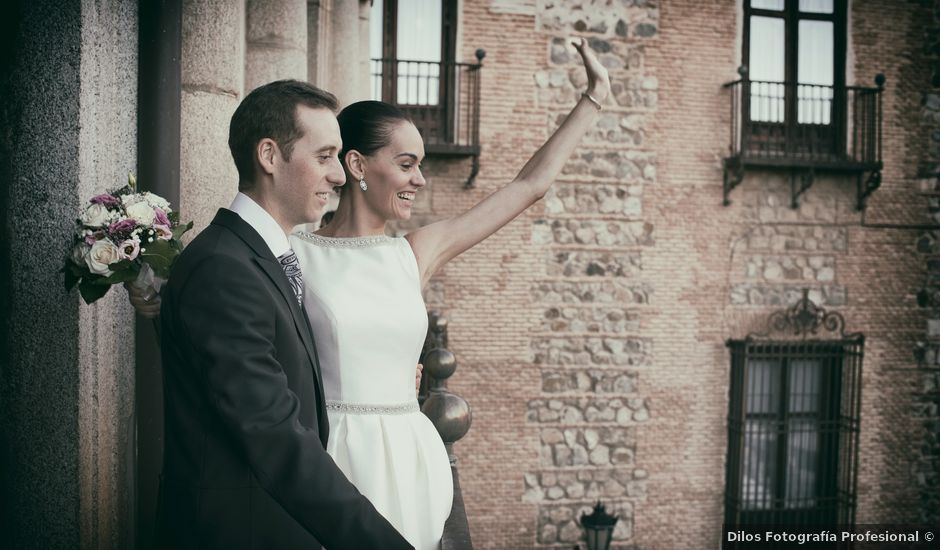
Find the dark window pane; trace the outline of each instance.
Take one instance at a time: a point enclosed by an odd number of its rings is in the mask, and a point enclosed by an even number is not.
[[[747,362],[747,403],[746,410],[747,414],[776,414],[779,410],[779,398],[780,388],[779,384],[780,362],[776,360],[752,360]]]
[[[788,409],[790,413],[816,413],[819,409],[821,378],[821,362],[817,360],[791,360],[788,374],[790,392],[789,393]]]
[[[743,505],[745,509],[768,509],[772,507],[773,501],[773,489],[776,472],[777,443],[776,422],[765,420],[747,420],[745,429],[742,496]]]
[[[801,419],[791,419],[788,425],[786,479],[784,501],[784,506],[788,508],[810,508],[816,506],[816,491],[817,475],[820,462],[818,449],[819,435],[817,420]]]

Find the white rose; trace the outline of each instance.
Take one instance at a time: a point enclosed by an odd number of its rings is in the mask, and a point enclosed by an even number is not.
[[[110,220],[111,214],[107,207],[101,204],[91,204],[82,215],[81,218],[83,225],[90,227],[101,227],[107,224]]]
[[[126,207],[139,202],[143,200],[141,194],[135,193],[127,194],[120,197],[123,204]]]
[[[154,208],[159,208],[165,212],[171,212],[169,202],[158,195],[148,192],[142,193],[143,198],[148,204]]]
[[[154,220],[154,209],[146,202],[138,202],[127,207],[127,211],[128,217],[132,218],[140,224],[143,225],[151,225]]]
[[[105,276],[111,275],[114,272],[109,268],[110,264],[117,262],[122,258],[120,250],[109,239],[102,239],[94,243],[85,257],[86,264],[92,273]]]

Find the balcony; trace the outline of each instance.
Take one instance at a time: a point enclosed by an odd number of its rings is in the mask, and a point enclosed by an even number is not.
[[[485,52],[480,48],[476,52],[477,64],[394,59],[371,59],[371,85],[372,97],[396,105],[410,115],[424,140],[426,153],[433,156],[471,157],[471,173],[464,187],[471,187],[478,172],[480,148],[479,135],[480,71]]]
[[[855,176],[857,193],[857,210],[864,210],[866,198],[880,186],[882,163],[882,111],[881,98],[885,80],[883,74],[876,77],[876,88],[812,85],[789,82],[769,82],[748,80],[746,69],[741,68],[742,78],[724,85],[730,92],[730,154],[724,160],[724,205],[730,204],[729,194],[742,180],[746,169],[786,170],[790,173],[791,193],[791,206],[797,209],[799,196],[810,188],[817,172],[837,173]]]

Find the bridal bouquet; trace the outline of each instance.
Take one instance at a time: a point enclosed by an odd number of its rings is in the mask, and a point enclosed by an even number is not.
[[[147,192],[137,192],[135,176],[129,175],[127,185],[115,191],[94,196],[76,221],[77,226],[70,255],[66,259],[64,269],[66,291],[77,285],[84,301],[89,305],[105,295],[113,284],[139,280],[152,275],[168,278],[173,262],[182,250],[181,236],[193,226],[192,221],[182,226],[179,221],[179,214],[171,209],[168,201],[157,195]]]

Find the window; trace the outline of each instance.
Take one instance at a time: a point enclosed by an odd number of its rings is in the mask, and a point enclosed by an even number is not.
[[[858,447],[860,384],[863,338],[857,335],[835,340],[774,340],[754,337],[729,341],[732,359],[729,409],[726,491],[726,525],[772,525],[853,524],[855,508],[855,477]],[[826,315],[805,298],[797,307],[809,312],[788,317],[778,315],[777,319],[792,319],[791,328],[810,319],[821,319]]]
[[[812,186],[816,173],[826,171],[854,176],[859,210],[864,208],[867,197],[879,187],[881,179],[882,108],[881,97],[885,82],[884,75],[875,75],[875,87],[848,86],[845,81],[847,0],[744,0],[744,19],[741,78],[723,86],[730,90],[731,110],[730,154],[724,158],[723,183],[724,205],[730,204],[729,194],[743,180],[745,169],[784,170],[790,172],[791,206],[798,209],[798,198]]]
[[[743,64],[748,70],[749,88],[746,106],[753,146],[778,152],[835,154],[840,146],[835,138],[840,135],[841,106],[844,102],[839,91],[845,88],[845,0],[745,0],[744,57]]]
[[[484,53],[478,49],[476,63],[456,62],[456,43],[458,8],[457,0],[374,0],[370,17],[371,93],[373,99],[394,103],[410,115],[423,137],[428,154],[464,155],[474,157],[469,187],[478,168],[479,73]]]
[[[373,79],[372,94],[373,99],[394,102],[400,105],[426,105],[435,106],[440,103],[441,91],[440,68],[443,61],[454,62],[456,2],[436,0],[374,0],[370,22],[370,54],[374,65],[388,59],[388,67],[374,67],[373,74],[381,72],[383,78]]]
[[[450,122],[453,88],[456,83],[452,75],[455,58],[457,0],[374,0],[370,21],[370,54],[372,58],[372,99],[394,103],[410,114],[420,129],[426,142],[450,141],[452,131]]]

